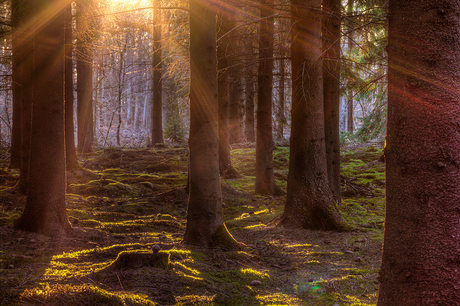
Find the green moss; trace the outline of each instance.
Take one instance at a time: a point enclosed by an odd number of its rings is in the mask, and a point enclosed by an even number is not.
[[[214,297],[212,296],[208,296],[202,295],[204,296],[196,295],[188,295],[176,298],[176,306],[193,306],[197,305],[203,306],[210,305],[214,305]]]
[[[75,286],[69,285],[57,285],[47,286],[41,288],[27,289],[21,295],[21,301],[26,305],[35,305],[39,304],[48,305],[75,305],[114,306],[119,305],[121,306],[142,305],[153,306],[157,304],[147,299],[145,295],[129,293],[111,293],[103,289],[87,284]]]
[[[219,226],[218,227],[212,238],[212,243],[219,247],[224,249],[227,250],[236,250],[240,249],[240,245],[239,244],[233,237],[230,233],[225,225],[226,224],[223,224]]]

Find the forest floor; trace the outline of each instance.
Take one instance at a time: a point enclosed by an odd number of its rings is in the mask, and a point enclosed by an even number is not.
[[[227,252],[217,249],[206,250],[180,244],[186,223],[187,197],[184,190],[187,178],[187,149],[183,146],[147,149],[104,149],[88,155],[79,156],[81,166],[88,170],[73,173],[68,179],[67,210],[73,229],[69,236],[57,240],[34,234],[14,230],[11,223],[21,215],[25,202],[25,197],[17,193],[13,187],[18,179],[18,171],[7,169],[9,154],[0,151],[0,305],[267,305],[375,305],[378,291],[377,279],[381,255],[384,213],[384,164],[379,161],[382,144],[350,145],[342,149],[342,202],[339,207],[344,219],[356,229],[342,233],[306,230],[290,230],[276,226],[282,213],[285,197],[268,197],[254,194],[254,147],[249,144],[234,147],[232,151],[233,164],[242,176],[236,179],[222,179],[226,225],[235,238],[246,245],[240,252]],[[121,252],[151,253],[152,245],[160,245],[162,253],[169,253],[169,268],[152,267],[144,262],[126,262],[123,267],[111,265]],[[288,170],[289,151],[288,147],[278,146],[274,151],[274,162],[277,184],[285,190]]]

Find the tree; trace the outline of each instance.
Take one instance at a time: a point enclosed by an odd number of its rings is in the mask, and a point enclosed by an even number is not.
[[[159,8],[159,0],[154,1],[153,18],[153,47],[154,49],[152,67],[153,65],[153,95],[151,131],[152,135],[152,145],[164,142],[163,137],[162,101],[162,62],[161,55],[162,57],[161,46],[161,16]]]
[[[71,226],[67,218],[65,204],[65,190],[66,186],[65,165],[64,105],[64,54],[63,50],[65,42],[65,18],[64,7],[59,0],[40,0],[36,2],[34,12],[36,16],[35,22],[34,53],[33,80],[33,103],[29,181],[26,205],[23,213],[16,222],[15,227],[19,229],[35,232],[50,236],[60,235],[69,231]]]
[[[93,89],[92,72],[93,50],[91,45],[93,40],[92,35],[93,27],[91,14],[93,9],[91,0],[77,0],[77,16],[76,20],[77,32],[77,99],[78,143],[77,150],[81,153],[88,153],[92,151],[93,139],[93,102],[92,95]]]
[[[241,92],[240,88],[242,79],[242,73],[241,69],[242,65],[240,65],[238,57],[238,46],[241,36],[240,30],[236,27],[237,23],[236,17],[234,12],[230,12],[227,17],[228,19],[228,29],[232,32],[227,33],[227,37],[230,41],[227,48],[228,64],[227,70],[228,76],[228,118],[229,138],[231,143],[239,143],[242,141],[242,137],[240,112],[240,104]],[[236,2],[233,6],[237,6]]]
[[[341,0],[323,0],[322,38],[323,37],[322,45],[323,57],[323,83],[324,105],[325,131],[326,157],[328,178],[335,203],[340,203],[341,197],[340,172],[340,133],[339,129],[340,117],[340,56],[341,50],[340,46],[341,30],[341,22],[340,18],[341,12]]]
[[[230,41],[228,33],[231,29],[229,25],[228,14],[224,8],[220,8],[218,15],[218,28],[217,30],[219,39],[217,43],[218,87],[218,112],[219,146],[219,172],[221,176],[229,178],[230,177],[238,177],[239,175],[235,168],[232,165],[231,161],[229,137],[228,117],[229,109],[228,105],[229,101],[229,89],[228,60],[228,52]]]
[[[321,0],[292,0],[292,44],[291,48],[292,64],[292,101],[291,120],[290,155],[286,205],[280,224],[286,227],[293,227],[328,230],[343,230],[345,225],[334,202],[328,181],[325,150],[323,87],[321,49]]]
[[[255,90],[255,85],[256,81],[253,64],[252,63],[256,62],[256,56],[254,52],[253,41],[248,38],[245,43],[246,61],[246,67],[245,72],[246,76],[245,85],[245,125],[244,123],[245,131],[244,129],[246,141],[250,142],[254,142],[255,140],[254,122],[255,122],[254,118]]]
[[[273,195],[277,192],[274,176],[273,167],[273,158],[272,154],[274,145],[273,143],[272,122],[272,99],[273,65],[273,55],[274,7],[274,0],[261,0],[260,5],[260,26],[259,49],[258,95],[257,106],[256,152],[256,163],[255,165],[256,171],[255,192],[260,194]]]
[[[217,73],[216,38],[216,3],[206,3],[201,0],[190,0],[190,123],[189,146],[190,157],[189,164],[189,198],[186,230],[184,236],[184,242],[188,244],[199,245],[206,247],[217,245],[227,249],[235,249],[239,246],[228,231],[223,221],[222,198],[220,183],[218,154],[219,150],[218,139]]]
[[[74,130],[74,96],[73,92],[74,88],[73,79],[73,67],[72,62],[73,44],[72,37],[73,39],[72,30],[72,10],[71,3],[69,3],[65,9],[65,16],[66,20],[65,27],[65,130],[66,152],[66,170],[71,171],[75,170],[79,167],[76,154]]]
[[[285,60],[285,44],[281,40],[280,36],[279,53],[280,58],[279,61],[279,68],[278,66],[279,71],[278,92],[278,101],[276,109],[276,130],[275,135],[278,140],[284,140],[284,128],[287,122],[285,115],[285,81],[286,77]]]
[[[347,130],[349,133],[353,133],[354,129],[354,120],[353,116],[354,110],[354,92],[351,85],[349,85],[349,87],[347,91],[348,96],[347,97]],[[353,48],[354,44],[353,39],[353,32],[354,30],[350,20],[349,19],[348,26],[348,35],[347,39],[348,43],[347,50],[349,53],[353,52]],[[354,7],[354,0],[348,0],[347,5],[347,10],[348,14],[352,14]]]
[[[31,118],[33,91],[30,90],[33,81],[31,72],[34,60],[33,56],[34,32],[31,21],[34,15],[33,12],[34,8],[31,2],[12,1],[12,21],[15,31],[13,35],[12,45],[13,49],[12,67],[13,109],[13,133],[11,151],[11,168],[19,167],[20,171],[20,176],[17,187],[20,192],[25,194],[27,190],[29,174],[30,140]],[[17,159],[19,156],[19,165]]]
[[[19,168],[21,163],[21,152],[22,130],[21,119],[22,111],[22,87],[24,75],[21,74],[25,60],[25,56],[28,52],[26,47],[27,37],[27,32],[31,33],[30,28],[28,32],[24,27],[27,23],[27,18],[30,13],[28,12],[26,3],[20,0],[11,0],[11,23],[14,31],[12,39],[12,79],[13,101],[13,115],[12,132],[11,149],[10,168]]]
[[[458,68],[460,64],[460,8],[457,1],[449,0],[435,2],[408,0],[401,1],[389,0],[388,48],[388,121],[385,151],[386,169],[386,209],[383,254],[379,279],[380,283],[378,305],[458,305],[460,298],[458,287],[458,242],[460,229],[458,219],[460,188],[458,170],[460,139],[459,129],[460,115],[460,72]]]

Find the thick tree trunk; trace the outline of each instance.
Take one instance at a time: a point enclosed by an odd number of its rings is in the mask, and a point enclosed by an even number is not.
[[[323,87],[321,49],[321,0],[292,0],[292,14],[293,18],[292,33],[292,86],[293,90],[292,99],[292,122],[290,142],[290,157],[287,187],[287,199],[282,219],[280,224],[286,227],[296,227],[326,230],[343,230],[345,225],[334,203],[327,176],[324,124]]]
[[[184,243],[209,247],[217,245],[227,249],[236,249],[239,245],[230,234],[224,224],[222,208],[222,199],[220,183],[218,153],[219,149],[218,140],[217,68],[216,45],[216,4],[210,4],[201,0],[190,0],[190,7],[190,124],[189,147],[190,156],[189,167],[189,199],[186,230],[184,236]]]
[[[72,228],[67,218],[65,205],[65,190],[66,186],[65,165],[64,103],[64,54],[63,49],[65,41],[64,29],[65,25],[65,16],[63,8],[59,1],[39,0],[36,4],[35,13],[40,17],[37,23],[34,52],[33,87],[34,96],[33,103],[30,167],[27,200],[24,212],[15,224],[16,228],[39,233],[50,236],[57,236],[67,232]],[[49,12],[53,12],[50,17]]]
[[[274,195],[276,190],[273,168],[273,158],[272,153],[274,145],[272,131],[272,99],[273,65],[273,43],[274,19],[273,15],[274,7],[274,0],[261,0],[260,5],[260,18],[259,63],[258,86],[257,120],[256,159],[256,171],[255,192],[261,194]]]
[[[78,133],[78,143],[77,150],[81,153],[88,153],[92,151],[93,141],[93,106],[92,93],[93,89],[92,72],[93,51],[92,46],[92,31],[93,31],[91,19],[92,7],[92,0],[77,0],[77,7],[77,64],[77,111]]]
[[[69,3],[65,9],[66,24],[65,31],[65,128],[66,150],[66,165],[67,171],[74,171],[79,167],[76,152],[74,130],[74,105],[73,82],[73,77],[72,54],[73,49],[72,32],[72,19],[71,4]]]
[[[459,305],[460,298],[459,283],[459,251],[460,225],[459,221],[460,179],[459,173],[460,145],[459,123],[460,119],[460,49],[460,8],[458,1],[450,0],[438,1],[390,0],[389,8],[388,75],[388,120],[385,151],[386,169],[386,209],[383,254],[380,273],[379,306],[428,305]]]
[[[161,48],[161,16],[159,8],[158,10],[159,1],[155,1],[153,12],[154,23],[153,30],[153,46],[154,50],[152,67],[153,65],[153,92],[152,115],[152,126],[151,130],[152,136],[152,141],[151,145],[164,142],[163,136],[162,101],[162,62],[161,55],[162,57]]]
[[[341,12],[341,0],[323,0],[323,17],[322,21],[323,51],[323,79],[325,131],[326,155],[328,178],[335,203],[340,203],[341,199],[340,170],[340,131],[339,127],[340,121],[340,54],[341,22],[340,18]]]

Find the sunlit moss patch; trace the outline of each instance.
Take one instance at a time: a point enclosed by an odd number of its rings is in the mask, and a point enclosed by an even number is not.
[[[258,301],[259,301],[261,305],[274,306],[274,305],[278,306],[297,305],[303,305],[302,300],[301,300],[297,298],[292,295],[281,293],[273,293],[271,294],[261,295],[257,295],[256,297]]]
[[[147,299],[147,296],[139,294],[129,293],[112,293],[92,285],[85,284],[76,286],[55,284],[57,285],[47,286],[41,288],[27,289],[21,294],[20,298],[24,305],[79,305],[110,306],[114,306],[118,305],[122,306],[141,305],[153,306],[157,304]]]
[[[214,296],[210,296],[190,295],[186,295],[188,296],[184,296],[176,298],[176,306],[201,306],[214,305],[213,300],[214,302]]]

